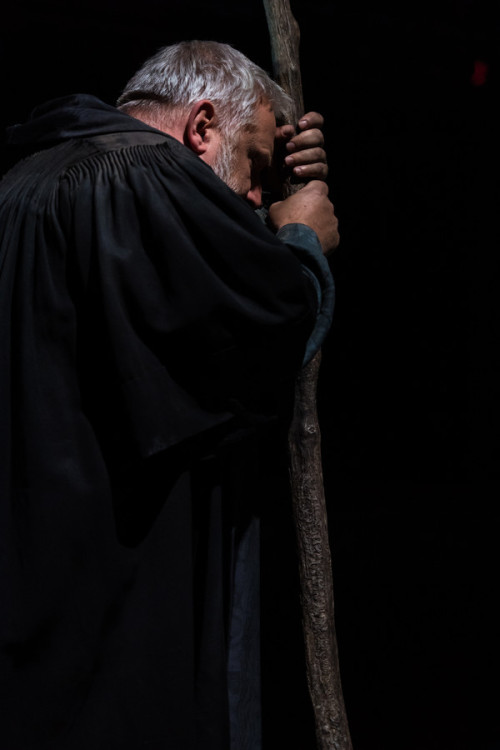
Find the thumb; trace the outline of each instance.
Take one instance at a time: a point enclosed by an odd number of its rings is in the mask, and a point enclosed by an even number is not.
[[[276,127],[276,139],[282,141],[287,141],[295,135],[295,128],[291,125],[284,125]]]
[[[325,196],[329,195],[329,188],[327,184],[323,181],[319,180],[312,180],[304,186],[303,190],[308,190],[311,192],[315,192]]]

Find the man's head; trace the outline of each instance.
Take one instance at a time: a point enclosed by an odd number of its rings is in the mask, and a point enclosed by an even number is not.
[[[117,103],[120,109],[177,138],[199,155],[234,190],[255,205],[260,203],[260,171],[270,163],[274,141],[275,116],[281,119],[289,107],[289,98],[277,84],[260,68],[238,51],[228,45],[215,42],[189,41],[164,48],[146,62],[127,84]]]

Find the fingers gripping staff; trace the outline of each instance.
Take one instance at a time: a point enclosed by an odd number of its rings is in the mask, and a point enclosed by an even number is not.
[[[294,415],[289,435],[289,442],[293,504],[299,557],[299,565],[308,686],[314,709],[318,750],[351,750],[351,743],[341,688],[334,620],[333,585],[321,462],[320,434],[316,410],[316,390],[320,356],[320,351],[303,370],[296,380]],[[299,114],[304,112],[298,52],[299,29],[290,9],[289,0],[263,0],[271,39],[274,72],[276,80],[292,97],[294,101],[287,122],[297,122]],[[321,192],[312,182],[307,186],[299,200],[305,202],[311,197],[321,200]],[[287,201],[273,206],[271,218],[276,225],[285,220],[280,214]],[[300,186],[287,183],[283,191],[285,198],[298,191]],[[318,234],[325,250],[321,233],[321,229]],[[319,191],[310,197],[311,189]]]
[[[292,125],[283,125],[277,128],[277,139],[285,142],[284,150],[285,154],[284,160],[287,167],[292,170],[294,177],[301,179],[317,179],[326,180],[328,173],[328,167],[326,161],[326,154],[323,148],[324,140],[322,129],[325,120],[318,112],[309,112],[298,121],[298,133]]]
[[[304,223],[315,231],[320,241],[324,254],[327,254],[337,246],[338,242],[337,222],[333,210],[333,205],[328,199],[328,188],[325,182],[314,180],[292,195],[284,201],[272,204],[269,210],[270,222],[278,229],[290,223]]]

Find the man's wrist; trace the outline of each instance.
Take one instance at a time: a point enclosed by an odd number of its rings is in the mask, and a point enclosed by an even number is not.
[[[277,232],[276,236],[284,243],[290,245],[297,245],[315,255],[318,253],[323,257],[323,250],[317,234],[310,226],[302,223],[288,223],[281,227]]]

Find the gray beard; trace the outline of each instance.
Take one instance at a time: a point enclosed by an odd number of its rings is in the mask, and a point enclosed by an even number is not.
[[[241,188],[238,177],[235,173],[234,156],[234,148],[237,140],[228,138],[221,141],[214,163],[212,167],[216,175],[225,182],[230,189],[239,194],[241,193]]]

